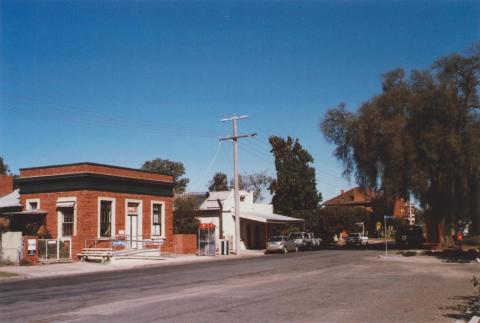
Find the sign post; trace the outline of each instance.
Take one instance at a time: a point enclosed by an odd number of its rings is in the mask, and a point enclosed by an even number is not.
[[[388,251],[387,234],[387,219],[392,219],[395,217],[391,216],[384,215],[384,231],[385,249],[385,254],[386,258],[388,255]]]
[[[29,257],[30,256],[35,256],[37,247],[37,240],[35,239],[28,239],[28,243],[27,248]]]

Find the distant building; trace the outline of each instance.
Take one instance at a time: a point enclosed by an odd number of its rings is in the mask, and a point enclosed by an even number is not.
[[[360,207],[365,207],[368,211],[373,212],[373,201],[375,197],[373,192],[359,187],[355,187],[347,191],[341,190],[340,194],[328,200],[323,203],[324,206],[337,206]],[[402,198],[397,198],[394,203],[392,213],[395,217],[407,220],[411,224],[415,224],[415,206]]]
[[[328,200],[323,203],[324,206],[347,206],[354,207],[358,206],[367,208],[367,210],[372,211],[372,206],[373,194],[366,190],[359,187],[356,187],[346,191],[342,190],[341,189],[340,194]]]
[[[253,198],[253,192],[240,191],[240,217],[241,249],[265,249],[267,238],[274,234],[278,234],[278,227],[290,223],[296,223],[303,228],[303,219],[295,218],[281,215],[273,213],[273,206],[269,204],[254,203]],[[230,249],[235,250],[235,221],[234,190],[229,191],[210,192],[199,208],[202,215],[198,218],[202,224],[215,224],[215,235],[217,239],[224,239],[230,242]]]

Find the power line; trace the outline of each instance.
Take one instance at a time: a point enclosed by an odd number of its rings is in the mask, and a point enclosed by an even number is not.
[[[7,110],[11,110],[15,113],[21,113],[22,115],[29,114],[29,116],[38,117],[51,120],[60,120],[83,126],[89,126],[97,128],[105,128],[105,127],[117,129],[119,128],[124,129],[133,129],[145,131],[159,132],[165,135],[171,135],[198,138],[218,138],[218,136],[208,135],[181,128],[176,129],[157,126],[153,123],[146,122],[138,120],[121,119],[109,118],[94,118],[77,113],[62,114],[55,111],[48,110],[46,111],[41,111],[21,108],[3,107]]]
[[[218,134],[210,129],[203,129],[188,127],[176,124],[177,125],[170,125],[163,123],[136,119],[117,114],[107,113],[75,105],[58,104],[47,100],[16,95],[3,94],[5,96],[29,102],[37,103],[49,106],[49,110],[45,109],[44,111],[32,111],[32,109],[20,108],[28,113],[34,112],[41,115],[44,114],[52,114],[51,108],[57,111],[53,112],[57,118],[58,117],[57,113],[63,113],[72,119],[80,119],[80,121],[93,120],[100,120],[105,123],[124,126],[125,124],[130,125],[134,122],[137,126],[161,128],[168,131],[172,131],[178,133],[189,133],[197,136],[201,136],[213,138],[218,138]],[[15,112],[20,109],[9,108]]]
[[[213,157],[210,162],[205,171],[199,179],[199,183],[204,181],[214,163],[217,158],[223,142],[219,141],[215,152]]]

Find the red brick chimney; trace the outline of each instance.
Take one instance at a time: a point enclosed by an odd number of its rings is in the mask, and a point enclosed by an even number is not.
[[[344,189],[340,190],[340,194],[343,195],[344,194],[344,190],[342,190]]]
[[[7,175],[0,175],[0,196],[3,196],[13,191],[13,176]]]

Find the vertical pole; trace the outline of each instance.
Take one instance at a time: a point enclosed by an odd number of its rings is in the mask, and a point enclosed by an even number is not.
[[[241,254],[240,239],[241,230],[240,229],[240,207],[239,194],[238,171],[238,139],[256,136],[256,134],[252,134],[238,135],[237,130],[237,120],[246,118],[249,116],[235,116],[230,118],[222,119],[222,122],[232,121],[233,129],[233,137],[220,138],[221,141],[226,140],[232,140],[234,147],[234,188],[234,202],[235,211],[234,209],[235,221],[235,246],[236,254],[239,255]]]
[[[387,229],[386,216],[384,216],[384,232],[385,248],[385,256],[388,256],[387,239]]]
[[[238,171],[238,153],[237,122],[237,118],[232,119],[233,124],[233,128],[234,162],[234,193],[235,207],[234,205],[235,213],[235,242],[236,254],[239,255],[241,254],[240,239],[240,211],[239,194]]]

